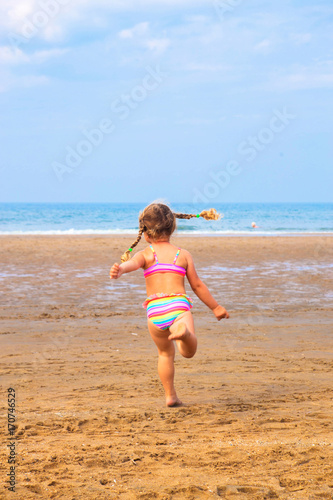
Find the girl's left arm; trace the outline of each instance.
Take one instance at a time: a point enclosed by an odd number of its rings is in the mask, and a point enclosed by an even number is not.
[[[219,320],[223,318],[229,318],[229,314],[223,306],[222,306],[214,299],[206,285],[201,281],[197,274],[192,257],[190,253],[186,251],[187,267],[187,277],[191,287],[194,292],[202,302],[206,304],[213,312],[217,319]]]
[[[121,264],[116,263],[111,267],[110,274],[110,278],[113,279],[119,279],[122,274],[131,272],[136,270],[142,267],[144,267],[145,263],[145,259],[143,253],[143,251],[139,251],[133,258],[126,262]]]

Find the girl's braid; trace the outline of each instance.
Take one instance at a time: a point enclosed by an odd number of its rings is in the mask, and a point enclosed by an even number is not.
[[[220,219],[221,215],[217,213],[216,209],[210,208],[212,209],[202,211],[200,214],[190,214],[174,213],[174,217],[181,219],[189,219],[197,217],[202,217],[206,220],[216,220]]]
[[[179,219],[190,219],[194,217],[196,217],[196,215],[192,214],[175,213],[174,212],[174,216]]]
[[[143,233],[144,231],[144,226],[141,226],[139,230],[137,238],[135,241],[129,248],[121,257],[121,261],[122,263],[128,261],[130,258],[130,254],[133,248],[137,246],[137,245],[140,241]]]

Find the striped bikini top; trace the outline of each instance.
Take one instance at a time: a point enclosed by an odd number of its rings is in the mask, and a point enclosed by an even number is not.
[[[154,255],[156,263],[148,268],[144,270],[144,277],[146,278],[153,275],[153,274],[160,273],[173,273],[178,274],[182,276],[186,276],[186,269],[182,267],[175,264],[178,257],[181,249],[179,247],[174,259],[173,264],[167,264],[159,263],[157,257],[157,256],[151,244],[150,247]]]

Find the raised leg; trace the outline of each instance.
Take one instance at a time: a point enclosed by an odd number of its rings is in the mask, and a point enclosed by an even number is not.
[[[184,357],[189,358],[193,357],[196,352],[197,348],[197,339],[195,335],[194,324],[193,317],[190,311],[188,311],[178,316],[178,317],[170,328],[169,327],[170,334],[168,338],[170,340],[175,340],[180,353]]]

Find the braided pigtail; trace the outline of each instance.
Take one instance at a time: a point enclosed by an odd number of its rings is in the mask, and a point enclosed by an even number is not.
[[[174,213],[174,216],[179,219],[189,219],[197,217],[197,218],[202,217],[206,220],[219,220],[221,216],[214,208],[210,208],[212,209],[202,211],[200,214],[190,214]]]
[[[221,218],[221,214],[219,214],[214,208],[210,208],[212,209],[202,211],[199,215],[199,216],[204,218],[206,220],[218,220]]]
[[[142,235],[144,231],[144,226],[140,227],[137,239],[135,241],[129,248],[121,257],[121,262],[123,263],[129,260],[130,260],[130,254],[135,246],[137,246],[137,245],[141,239]]]

